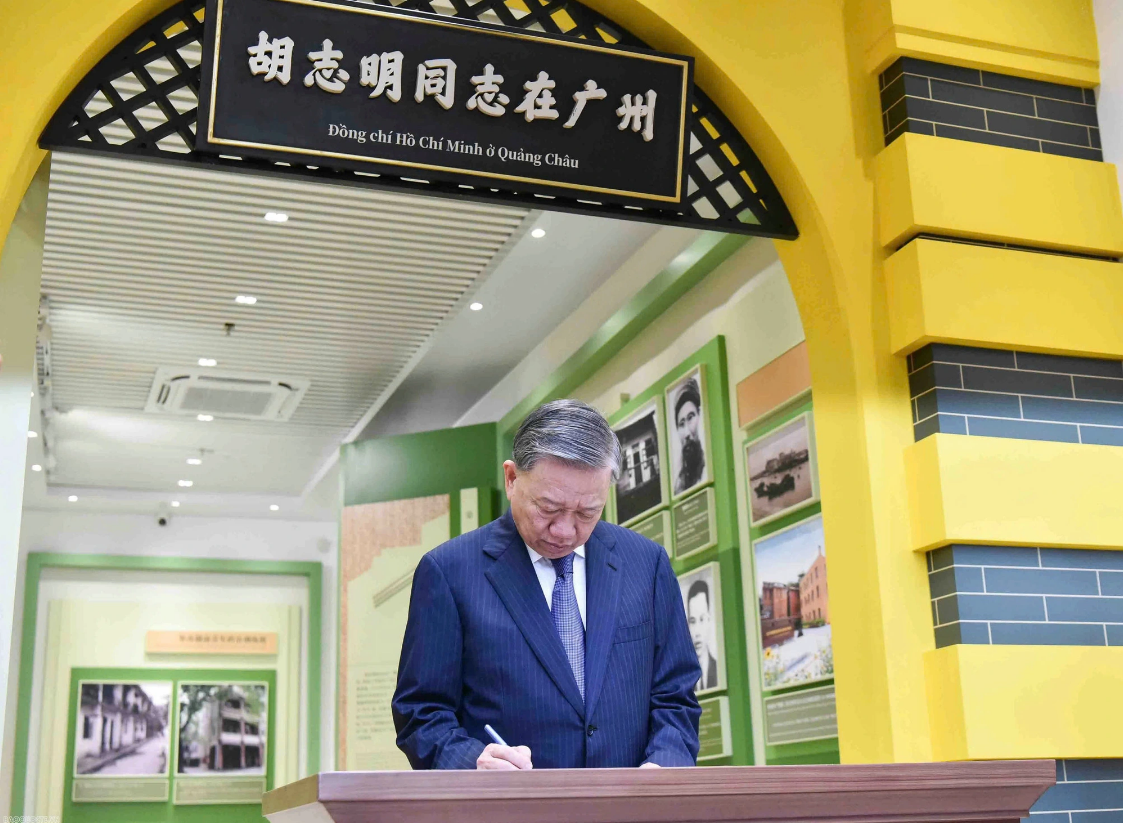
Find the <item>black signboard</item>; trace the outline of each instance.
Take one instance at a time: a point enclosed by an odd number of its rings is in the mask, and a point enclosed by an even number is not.
[[[461,21],[439,16],[326,0],[208,0],[197,143],[198,150],[481,186],[500,185],[508,189],[678,210],[682,201],[693,61],[689,58]]]

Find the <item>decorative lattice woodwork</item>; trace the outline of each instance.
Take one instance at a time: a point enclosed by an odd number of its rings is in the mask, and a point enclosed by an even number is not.
[[[652,208],[606,204],[590,200],[527,193],[492,186],[473,187],[380,174],[323,169],[316,166],[204,154],[194,150],[205,8],[204,0],[183,0],[130,35],[95,66],[57,111],[40,139],[41,147],[54,150],[87,151],[264,174],[294,175],[321,181],[482,200],[737,233],[784,238],[797,237],[796,227],[779,193],[754,152],[709,98],[695,86],[687,175],[687,210],[683,214]],[[370,0],[375,4],[493,24],[639,47],[646,45],[612,22],[574,0]]]

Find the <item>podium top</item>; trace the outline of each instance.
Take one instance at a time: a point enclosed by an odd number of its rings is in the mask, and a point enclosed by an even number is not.
[[[903,764],[786,766],[642,769],[539,770],[523,772],[430,771],[426,772],[340,772],[319,774],[265,794],[262,813],[273,823],[491,823],[723,823],[798,821],[805,823],[951,823],[989,821],[1016,822],[1055,780],[1055,762],[1047,760]]]

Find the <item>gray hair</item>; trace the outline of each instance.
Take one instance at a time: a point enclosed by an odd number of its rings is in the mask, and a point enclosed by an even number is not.
[[[621,459],[619,442],[607,421],[597,410],[579,400],[564,399],[548,402],[538,407],[523,420],[516,433],[513,445],[513,460],[519,471],[529,471],[544,457],[550,457],[574,466],[597,469],[610,468],[614,482],[619,476]]]

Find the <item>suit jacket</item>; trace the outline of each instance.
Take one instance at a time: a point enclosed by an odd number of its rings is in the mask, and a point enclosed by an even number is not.
[[[663,547],[626,529],[600,522],[586,543],[586,696],[582,698],[524,543],[509,512],[500,519],[446,543],[422,557],[415,574],[393,708],[398,744],[415,769],[472,768],[489,740],[482,727],[490,723],[509,744],[530,746],[535,768],[634,767],[647,760],[665,766],[694,766],[698,748],[699,707],[693,692],[701,674],[687,626],[680,590]]]

